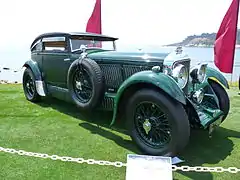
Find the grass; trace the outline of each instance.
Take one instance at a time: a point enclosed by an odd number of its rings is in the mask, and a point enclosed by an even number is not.
[[[232,81],[234,82],[228,81],[229,86],[234,87],[239,87],[239,81]]]
[[[82,157],[85,159],[92,158],[98,160],[121,161],[126,163],[126,155],[130,153],[140,153],[128,137],[121,128],[115,128],[112,130],[108,128],[111,120],[111,114],[98,112],[94,112],[94,115],[88,114],[81,114],[77,108],[73,105],[67,104],[59,100],[47,99],[40,103],[34,104],[26,101],[22,91],[21,85],[0,85],[0,146],[26,150],[26,151],[56,154],[61,156]],[[226,120],[214,133],[212,139],[208,138],[207,132],[193,131],[190,142],[183,153],[178,156],[186,161],[186,162],[179,165],[202,166],[220,166],[227,167],[234,166],[240,168],[240,97],[236,88],[233,88],[228,92],[231,99],[231,110],[229,116]],[[22,156],[0,152],[0,180],[23,179],[41,179],[45,180],[54,179],[79,179],[110,180],[125,179],[126,168],[120,168],[105,166],[81,164],[29,157]],[[223,173],[183,172],[178,171],[173,173],[175,179],[185,180],[186,179],[210,179],[218,179],[222,180],[235,179],[240,179],[240,174]]]

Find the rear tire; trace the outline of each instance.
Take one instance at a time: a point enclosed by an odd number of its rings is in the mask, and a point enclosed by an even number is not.
[[[219,101],[220,109],[222,112],[223,110],[224,115],[222,119],[222,123],[225,120],[229,112],[230,108],[230,102],[229,97],[227,93],[223,87],[219,84],[217,82],[211,81],[211,83],[210,84]]]
[[[36,87],[35,81],[35,77],[34,74],[33,74],[31,69],[27,68],[28,69],[25,69],[23,76],[23,88],[25,96],[27,100],[32,102],[36,102],[40,101],[41,97],[37,92]]]
[[[127,126],[131,137],[138,147],[141,150],[145,153],[152,155],[170,156],[174,156],[179,152],[188,144],[190,133],[190,128],[188,118],[186,113],[183,107],[179,102],[172,100],[169,96],[154,90],[148,89],[143,89],[138,91],[134,94],[129,101],[126,113]]]

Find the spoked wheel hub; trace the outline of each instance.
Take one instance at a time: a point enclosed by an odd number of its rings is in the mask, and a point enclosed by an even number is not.
[[[143,102],[136,107],[135,120],[135,124],[140,138],[149,146],[156,148],[162,147],[169,143],[171,139],[170,126],[166,115],[161,111],[160,107],[153,103],[149,102]]]
[[[26,68],[24,71],[23,76],[23,84],[22,82],[25,98],[26,96],[26,99],[32,102],[36,102],[40,100],[41,98],[37,91],[36,85],[35,84],[35,80],[36,80],[34,75],[31,69],[30,68]]]
[[[150,122],[149,123],[149,119],[146,119],[143,124],[143,127],[146,133],[147,135],[151,129],[152,126]]]
[[[172,99],[172,98],[154,89],[150,89],[146,87],[146,88],[139,90],[132,95],[128,103],[128,107],[126,109],[126,114],[127,126],[129,130],[129,134],[138,147],[146,154],[150,155],[163,156],[170,156],[172,157],[184,149],[183,148],[187,145],[189,139],[190,131],[189,121],[185,110],[181,103]]]
[[[74,90],[78,99],[82,102],[87,102],[91,99],[93,92],[93,86],[89,75],[85,69],[80,70],[82,71],[77,70],[75,74],[73,83]]]
[[[31,98],[34,94],[34,82],[31,76],[29,75],[26,76],[25,85],[28,96],[29,95]]]

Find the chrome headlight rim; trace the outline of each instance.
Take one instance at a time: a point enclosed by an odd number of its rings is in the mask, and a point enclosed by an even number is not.
[[[185,66],[182,64],[177,64],[172,71],[172,75],[175,80],[176,80],[178,85],[181,89],[185,88],[188,82],[188,72],[186,66]],[[182,81],[182,77],[186,78]],[[180,82],[184,82],[182,84],[178,83]]]
[[[172,66],[168,66],[164,65],[163,69],[163,73],[167,75],[172,76]]]
[[[206,72],[207,64],[205,63],[200,63],[192,69],[190,75],[193,81],[198,81],[196,82],[201,83],[205,81],[206,77]]]

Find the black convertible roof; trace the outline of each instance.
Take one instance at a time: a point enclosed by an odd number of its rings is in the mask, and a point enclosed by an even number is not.
[[[101,39],[104,40],[118,40],[118,38],[113,37],[105,35],[93,33],[85,32],[72,32],[68,33],[64,32],[52,32],[48,33],[45,33],[40,35],[36,37],[32,43],[30,48],[32,48],[32,47],[36,42],[37,41],[42,38],[45,37],[63,36],[78,36],[87,37],[91,37],[101,40]]]

